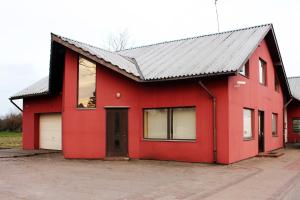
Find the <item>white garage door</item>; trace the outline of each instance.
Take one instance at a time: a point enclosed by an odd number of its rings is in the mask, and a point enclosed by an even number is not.
[[[40,115],[39,134],[40,132],[39,139],[39,144],[41,149],[45,149],[60,150],[62,149],[62,129],[61,125],[62,123],[61,118],[61,114],[42,114]]]

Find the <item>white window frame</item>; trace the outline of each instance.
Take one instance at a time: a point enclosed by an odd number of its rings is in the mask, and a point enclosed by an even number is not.
[[[143,131],[144,129],[143,138],[145,140],[162,140],[181,141],[195,141],[197,136],[196,131],[196,107],[192,106],[194,107],[175,107],[169,108],[171,107],[159,108],[144,108],[143,111],[144,118],[143,121]],[[149,136],[148,127],[147,127],[149,122],[147,120],[147,116],[146,118],[145,113],[149,110],[157,110],[162,109],[166,109],[167,111],[167,133],[166,137],[154,138],[153,138]],[[174,134],[174,130],[183,130],[188,127],[180,127],[180,125],[175,127],[174,123],[174,116],[173,112],[177,112],[175,111],[180,109],[182,110],[187,109],[193,110],[195,117],[191,120],[195,120],[192,122],[190,122],[190,125],[194,126],[194,129],[190,130],[193,131],[184,136],[190,136],[188,137],[182,137],[182,135],[178,132]],[[180,121],[177,120],[179,123]]]
[[[254,138],[253,131],[253,124],[254,110],[249,108],[243,108],[243,138],[247,140],[252,139]],[[250,112],[250,123],[249,122],[245,121],[248,119],[245,119],[245,115],[246,113],[244,112]],[[250,125],[250,131],[249,130],[245,130],[245,127],[246,129],[248,125],[249,127],[249,123]],[[250,134],[248,133],[250,132]]]
[[[263,59],[259,58],[259,83],[262,85],[267,85],[267,64]]]

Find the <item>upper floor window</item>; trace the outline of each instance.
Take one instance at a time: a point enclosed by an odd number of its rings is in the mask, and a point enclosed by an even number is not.
[[[79,57],[78,68],[78,100],[77,104],[78,108],[95,108],[96,106],[96,64],[91,62],[86,59],[82,57]]]
[[[147,139],[172,140],[196,140],[196,115],[194,106],[188,108],[168,108],[148,109],[144,109],[144,138]]]
[[[266,85],[266,62],[264,60],[260,59],[259,60],[259,83],[263,85]]]
[[[249,60],[240,68],[239,73],[240,74],[246,77],[249,77]]]

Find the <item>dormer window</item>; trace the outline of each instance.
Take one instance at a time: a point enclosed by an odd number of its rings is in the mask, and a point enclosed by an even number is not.
[[[240,68],[239,73],[239,74],[248,78],[249,76],[249,60]]]

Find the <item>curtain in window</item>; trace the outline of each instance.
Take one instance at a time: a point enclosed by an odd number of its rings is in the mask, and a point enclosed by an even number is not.
[[[173,139],[195,139],[196,137],[196,124],[195,109],[193,108],[174,108],[173,111]]]
[[[277,135],[277,114],[274,114],[273,112],[272,117],[272,133],[273,135]]]
[[[144,138],[163,139],[167,139],[167,127],[168,121],[167,123],[168,118],[168,116],[167,118],[168,113],[167,109],[147,109],[145,110],[144,111]]]
[[[244,127],[243,128],[243,132],[244,138],[251,138],[252,136],[252,111],[249,109],[244,109],[243,114],[243,123]]]

